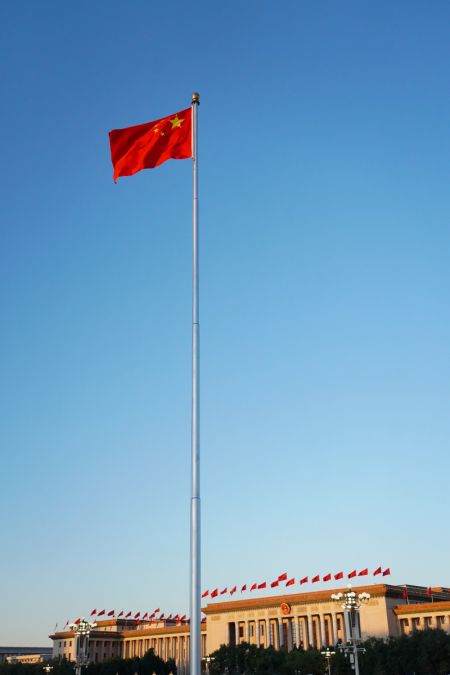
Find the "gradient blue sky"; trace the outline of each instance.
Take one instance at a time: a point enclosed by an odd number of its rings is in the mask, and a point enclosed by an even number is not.
[[[200,120],[202,400],[203,587],[269,580],[285,570],[296,576],[383,564],[392,568],[392,583],[449,584],[449,378],[449,91],[448,86],[450,5],[445,1],[331,0],[196,2],[19,2],[1,4],[2,99],[1,224],[1,484],[1,644],[48,644],[47,633],[93,608],[188,611],[190,424],[190,351],[191,161],[177,161],[113,184],[107,133],[110,129],[146,122],[188,107],[193,89],[201,92]]]

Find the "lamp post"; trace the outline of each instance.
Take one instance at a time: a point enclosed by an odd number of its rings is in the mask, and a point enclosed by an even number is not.
[[[355,675],[359,675],[359,666],[358,653],[366,651],[362,648],[358,648],[358,643],[361,639],[360,628],[358,619],[359,617],[359,611],[363,603],[366,603],[371,597],[369,593],[364,592],[357,594],[352,588],[350,583],[347,591],[343,593],[332,594],[331,599],[340,604],[344,611],[345,625],[347,637],[347,646],[340,647],[345,654],[349,654],[350,658],[351,668],[355,670]]]
[[[328,675],[331,675],[331,657],[335,655],[335,651],[331,651],[329,647],[326,648],[326,650],[320,652],[325,658],[327,662]]]
[[[47,674],[45,675],[50,675],[51,671],[53,670],[53,666],[47,664],[43,666],[43,671]]]
[[[81,675],[82,666],[87,666],[89,659],[89,636],[91,631],[96,628],[97,623],[91,622],[83,618],[78,621],[69,625],[69,629],[75,633],[76,645],[76,652],[75,671],[76,675]]]

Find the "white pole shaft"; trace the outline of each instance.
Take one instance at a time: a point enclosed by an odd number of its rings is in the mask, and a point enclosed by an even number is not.
[[[195,93],[192,97],[192,139],[193,161],[193,247],[192,270],[192,408],[191,467],[191,581],[190,604],[190,675],[201,675],[201,569],[200,474],[200,358],[199,299],[199,251],[198,163],[197,118],[199,99],[199,95]]]

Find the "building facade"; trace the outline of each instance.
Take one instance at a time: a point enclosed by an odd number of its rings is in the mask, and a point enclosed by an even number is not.
[[[340,604],[332,601],[330,595],[346,588],[303,593],[211,603],[202,608],[207,620],[202,621],[201,640],[201,651],[203,659],[223,645],[235,645],[245,642],[259,646],[290,649],[311,646],[318,648],[347,640],[343,611]],[[397,636],[426,628],[442,628],[450,633],[450,588],[432,588],[432,603],[425,587],[377,584],[352,588],[357,593],[370,593],[370,600],[361,606],[358,619],[362,638]],[[189,624],[177,625],[173,623],[144,621],[136,625],[134,621],[114,619],[98,622],[97,627],[89,636],[89,661],[100,662],[116,656],[124,658],[141,657],[150,649],[165,660],[174,659],[180,675],[188,675],[189,653]],[[71,630],[52,634],[54,657],[66,658],[72,661],[76,659],[76,636]]]

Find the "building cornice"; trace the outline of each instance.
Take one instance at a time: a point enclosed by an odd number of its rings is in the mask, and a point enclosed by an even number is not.
[[[394,612],[399,615],[414,613],[414,614],[428,612],[436,613],[440,611],[445,611],[450,610],[450,600],[446,600],[442,601],[436,601],[424,603],[408,604],[400,605],[394,608]]]

